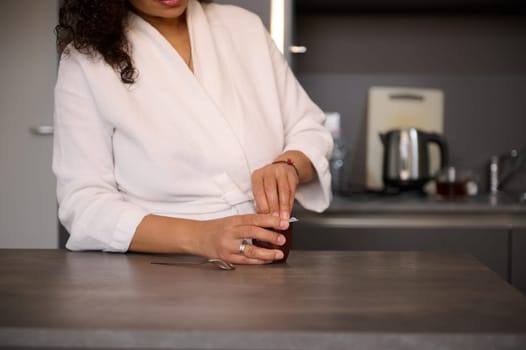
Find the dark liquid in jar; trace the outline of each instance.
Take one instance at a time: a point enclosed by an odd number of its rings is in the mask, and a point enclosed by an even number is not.
[[[276,232],[280,233],[284,235],[286,239],[286,243],[282,246],[274,245],[270,243],[253,239],[253,244],[256,246],[268,249],[277,249],[282,251],[284,255],[282,259],[274,261],[273,263],[282,263],[286,261],[292,246],[292,228],[293,224],[289,223],[288,229],[284,230],[273,230]]]
[[[448,198],[458,198],[463,197],[467,195],[467,190],[466,181],[460,182],[437,182],[436,184],[437,194],[443,197]]]

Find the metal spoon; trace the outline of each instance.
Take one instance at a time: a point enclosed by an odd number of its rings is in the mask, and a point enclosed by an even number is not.
[[[151,264],[164,265],[169,265],[173,266],[182,265],[202,265],[207,263],[211,263],[213,264],[218,268],[224,270],[234,270],[235,266],[221,259],[217,258],[212,258],[205,261],[201,262],[179,261],[181,262],[151,262]]]
[[[215,264],[218,268],[225,270],[234,270],[235,268],[235,266],[234,265],[223,260],[218,258],[212,258],[214,259],[209,259],[207,262]]]

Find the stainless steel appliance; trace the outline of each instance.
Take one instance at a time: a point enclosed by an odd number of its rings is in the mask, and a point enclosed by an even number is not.
[[[385,188],[394,188],[400,190],[422,190],[423,187],[432,177],[429,164],[429,145],[433,143],[439,147],[440,151],[440,168],[444,168],[448,162],[448,157],[447,144],[445,138],[439,134],[435,133],[429,133],[413,128],[406,129],[397,129],[391,130],[385,133],[380,133],[380,138],[384,147],[383,160],[383,180]]]
[[[444,92],[434,88],[427,88],[372,86],[368,93],[367,116],[366,151],[366,189],[378,191],[383,189],[384,184],[382,178],[382,164],[383,148],[377,133],[396,129],[415,128],[429,132],[444,134]],[[432,170],[439,167],[440,159],[439,151],[432,148],[430,155],[430,162]]]
[[[500,155],[491,157],[489,165],[489,189],[491,194],[495,195],[500,191],[512,194],[518,194],[521,201],[526,201],[526,144],[520,150],[514,149]]]

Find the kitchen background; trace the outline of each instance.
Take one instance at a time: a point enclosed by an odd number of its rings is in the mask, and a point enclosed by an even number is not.
[[[474,170],[479,177],[481,191],[486,191],[489,158],[493,155],[499,155],[514,148],[519,149],[526,146],[526,116],[525,112],[526,88],[526,24],[524,13],[518,14],[511,1],[429,1],[425,2],[407,1],[388,2],[384,1],[336,1],[322,2],[298,0],[295,24],[297,42],[309,48],[306,54],[296,56],[295,68],[300,80],[313,99],[325,110],[340,112],[348,150],[347,163],[347,185],[351,191],[363,189],[365,174],[365,139],[368,89],[373,86],[403,86],[436,88],[444,91],[444,134],[449,144],[451,165]],[[526,192],[526,176],[513,184]]]
[[[294,45],[307,47],[305,53],[290,55],[290,63],[302,85],[316,103],[325,111],[340,113],[342,133],[346,151],[343,181],[338,185],[343,192],[363,192],[366,188],[366,160],[367,100],[369,88],[377,86],[435,88],[444,92],[444,135],[449,145],[450,165],[473,171],[480,193],[488,190],[488,172],[490,158],[526,147],[526,119],[524,108],[526,97],[526,19],[525,5],[518,1],[473,0],[453,1],[375,0],[342,1],[286,0],[289,12],[286,16],[288,29],[286,46]],[[258,13],[266,24],[271,14],[271,1],[243,0],[219,0],[218,2],[240,5]],[[506,185],[506,190],[515,193],[526,192],[526,164]]]
[[[354,1],[332,0],[285,0],[285,48],[293,45],[306,47],[306,53],[293,54],[284,50],[298,78],[313,100],[326,112],[338,112],[341,117],[342,137],[346,152],[341,192],[358,193],[365,191],[366,172],[365,168],[368,90],[376,86],[424,87],[442,90],[444,94],[444,135],[449,144],[450,164],[476,172],[480,192],[487,192],[488,164],[491,156],[526,147],[526,10],[522,2],[510,0],[417,1],[359,0]],[[51,154],[52,95],[57,61],[52,30],[57,18],[58,0],[20,0],[15,2],[0,2],[0,47],[2,51],[0,111],[0,248],[50,248],[62,246],[67,235],[62,229],[59,240],[53,177],[50,170]],[[403,226],[382,233],[366,231],[355,233],[360,240],[350,240],[354,233],[352,228],[342,228],[331,237],[329,228],[324,243],[338,241],[338,247],[362,249],[414,249],[466,251],[476,256],[510,281],[514,272],[520,275],[526,287],[526,266],[514,264],[526,251],[526,229],[512,230],[506,222],[501,226],[473,227],[435,230],[431,238],[418,228],[403,237],[408,230]],[[259,14],[266,25],[271,26],[271,0],[215,0],[243,6]],[[507,185],[506,191],[518,194],[526,191],[526,169],[524,164]],[[352,210],[345,209],[342,215],[348,217],[368,206],[367,202],[353,204]],[[303,248],[324,247],[322,242],[303,242]],[[459,232],[482,233],[481,237],[464,237]],[[372,218],[363,227],[376,227]],[[420,246],[413,244],[420,239],[426,240]],[[372,237],[376,237],[372,244],[364,244]],[[316,217],[321,223],[325,217]]]
[[[501,196],[495,203],[488,194],[489,161],[492,156],[508,154],[512,149],[526,151],[526,123],[524,103],[526,96],[526,5],[517,1],[381,1],[326,1],[296,0],[294,9],[294,44],[306,46],[307,53],[292,56],[292,65],[304,88],[323,110],[339,112],[346,153],[343,180],[339,188],[344,198],[336,196],[333,204],[325,214],[316,216],[300,213],[303,220],[297,227],[295,244],[303,249],[406,250],[442,251],[468,253],[476,257],[519,289],[526,293],[526,233],[524,204],[509,204]],[[433,196],[423,200],[401,196],[388,198],[361,194],[366,190],[366,174],[368,98],[369,88],[378,86],[397,87],[417,87],[439,89],[444,93],[443,134],[448,143],[450,164],[459,168],[472,170],[480,195],[472,200],[435,201]],[[526,162],[523,162],[503,189],[510,194],[513,203],[526,192]]]

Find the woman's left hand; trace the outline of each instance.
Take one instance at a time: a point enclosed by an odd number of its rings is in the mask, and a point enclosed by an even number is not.
[[[256,207],[257,213],[268,214],[278,216],[283,220],[288,222],[292,208],[297,187],[299,183],[299,177],[294,167],[284,163],[276,163],[274,164],[269,164],[253,172],[252,177],[252,186]]]

